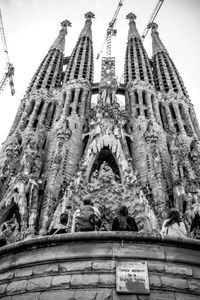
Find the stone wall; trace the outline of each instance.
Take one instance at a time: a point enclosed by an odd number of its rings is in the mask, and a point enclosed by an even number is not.
[[[14,245],[5,246],[0,248],[0,298],[8,300],[51,300],[55,299],[64,300],[87,300],[102,300],[106,299],[125,300],[162,300],[166,299],[175,300],[189,300],[200,299],[200,241],[189,239],[184,241],[166,238],[164,240],[159,236],[144,236],[132,233],[106,232],[93,232],[91,233],[81,233],[60,235],[45,237],[17,243]],[[116,293],[116,275],[115,266],[118,261],[147,261],[148,267],[150,286],[150,295],[129,295]]]

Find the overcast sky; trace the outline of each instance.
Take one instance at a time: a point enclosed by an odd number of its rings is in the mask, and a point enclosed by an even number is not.
[[[0,145],[6,138],[11,126],[22,98],[32,77],[49,48],[57,36],[60,29],[60,22],[67,19],[73,24],[69,29],[66,39],[65,55],[69,56],[77,40],[85,21],[84,16],[85,12],[92,11],[95,15],[92,27],[93,33],[94,57],[100,51],[108,25],[112,18],[115,10],[118,4],[119,0],[0,0],[0,8],[2,13],[10,60],[14,64],[15,70],[14,82],[16,91],[15,95],[11,97],[9,85],[6,86],[3,92],[0,96]],[[191,100],[194,105],[199,122],[200,120],[200,102],[199,93],[200,81],[199,77],[200,63],[200,33],[200,0],[165,0],[156,19],[156,23],[160,26],[158,29],[162,40],[183,79]],[[124,3],[119,14],[116,26],[117,32],[117,36],[113,38],[112,42],[113,48],[112,55],[116,57],[116,75],[120,78],[123,73],[123,69],[128,30],[128,21],[125,16],[132,11],[138,16],[136,20],[138,31],[142,34],[146,24],[158,0],[124,0]],[[0,40],[0,79],[5,71],[5,59],[2,46],[2,42]],[[101,61],[95,61],[95,76],[94,81],[98,83],[100,76],[100,67]],[[144,45],[151,58],[151,39],[149,33],[144,42]]]

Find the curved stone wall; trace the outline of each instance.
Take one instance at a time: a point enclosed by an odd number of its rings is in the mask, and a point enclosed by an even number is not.
[[[200,242],[192,239],[184,240],[177,240],[167,238],[163,239],[159,236],[145,235],[123,232],[93,232],[89,233],[64,234],[60,235],[43,237],[6,246],[0,248],[0,298],[8,300],[84,300],[106,300],[110,299],[123,300],[165,300],[189,300],[200,299]],[[148,265],[148,269],[150,285],[150,295],[129,295],[116,293],[116,262],[123,262],[134,261],[146,261]]]

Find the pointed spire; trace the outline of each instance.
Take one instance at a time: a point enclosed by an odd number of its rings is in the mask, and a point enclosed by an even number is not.
[[[59,88],[61,84],[62,73],[63,63],[63,55],[65,43],[65,36],[67,33],[67,28],[72,25],[71,24],[68,20],[64,20],[66,21],[61,22],[61,29],[58,36],[50,48],[47,54],[44,58],[38,69],[32,79],[27,91],[27,93],[31,92],[32,90],[44,88],[48,89],[55,88]]]
[[[136,27],[135,18],[136,20],[136,15],[133,13],[129,13],[126,17],[126,19],[129,19],[129,26],[128,41],[132,38],[136,38],[135,37],[139,39],[141,39],[137,29]]]
[[[93,78],[93,53],[92,40],[91,19],[94,18],[94,14],[91,12],[89,12],[85,14],[86,22],[85,20],[85,25],[81,32],[79,36],[79,38],[73,51],[66,69],[64,80],[64,82],[75,79],[85,79],[89,81],[90,82],[92,82]]]
[[[165,92],[167,93],[172,91],[176,93],[181,93],[186,97],[188,97],[187,91],[185,87],[182,79],[175,65],[170,57],[168,52],[161,40],[159,36],[159,34],[157,30],[158,26],[156,23],[152,23],[148,25],[150,26],[148,27],[152,29],[152,34],[151,32],[152,37],[153,57],[153,70],[154,74],[155,86],[158,91]]]
[[[135,24],[136,15],[132,13],[130,13],[125,17],[130,20],[129,21],[129,27],[130,25],[128,36],[128,41],[126,49],[125,66],[125,83],[127,84],[136,80],[136,81],[140,82],[141,81],[145,81],[152,85],[154,84],[153,81],[153,76],[148,56],[145,50]]]
[[[162,51],[167,53],[167,51],[159,36],[159,34],[157,30],[158,29],[158,25],[155,23],[153,22],[149,24],[148,27],[152,29],[151,33],[152,37],[152,41],[153,55],[155,55],[157,53]]]
[[[61,24],[61,29],[59,33],[59,35],[50,48],[50,50],[54,49],[61,50],[59,51],[64,52],[65,42],[65,36],[67,33],[67,28],[70,27],[71,27],[71,22],[67,20],[65,20],[59,24]]]
[[[92,32],[91,27],[92,21],[90,20],[96,16],[91,12],[89,12],[85,14],[86,22],[85,20],[85,25],[80,34],[79,38],[83,37],[84,36],[89,37],[91,41],[92,39]]]

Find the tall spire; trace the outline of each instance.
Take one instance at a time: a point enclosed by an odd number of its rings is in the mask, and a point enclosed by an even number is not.
[[[132,12],[130,13],[126,16],[126,19],[129,19],[129,27],[128,38],[128,42],[131,38],[135,38],[135,37],[140,39],[140,36],[136,27],[135,19],[138,17],[133,13]]]
[[[125,17],[130,20],[129,21],[129,25],[128,40],[126,51],[125,66],[125,81],[126,83],[137,80],[141,81],[145,81],[150,84],[153,85],[153,77],[149,60],[148,56],[144,48],[139,34],[135,23],[136,15],[132,13],[130,13]]]
[[[148,26],[151,27],[152,31],[151,36],[152,34],[153,62],[153,70],[156,89],[159,91],[164,92],[174,91],[176,93],[181,93],[185,96],[188,97],[188,95],[182,79],[175,65],[169,55],[167,50],[166,49],[159,36],[159,34],[157,30],[158,26],[157,24],[153,23],[152,23]]]
[[[91,28],[92,22],[91,20],[96,16],[91,12],[89,12],[85,14],[86,22],[85,20],[85,25],[80,34],[79,38],[83,37],[86,36],[84,37],[89,37],[91,41],[92,39],[92,32]]]
[[[157,53],[162,51],[167,53],[167,51],[159,36],[159,34],[157,30],[158,29],[158,25],[156,23],[152,22],[153,23],[149,24],[149,28],[153,29],[152,30],[152,43],[153,55],[155,55]]]
[[[63,20],[65,21],[61,22],[61,29],[58,36],[50,48],[50,50],[52,49],[56,49],[62,51],[60,52],[64,52],[65,42],[65,37],[67,33],[67,28],[70,27],[71,27],[71,22],[67,20]]]
[[[66,71],[64,82],[75,79],[85,79],[89,81],[90,82],[92,82],[93,78],[93,57],[92,36],[91,26],[92,22],[91,20],[95,15],[91,12],[89,12],[85,14],[86,21],[84,27],[81,32],[79,36],[79,38],[70,58]]]
[[[47,54],[44,58],[38,69],[32,79],[27,91],[29,93],[33,90],[38,90],[42,88],[44,88],[48,90],[52,88],[57,88],[61,86],[61,82],[63,63],[63,54],[65,43],[65,36],[67,33],[67,28],[72,25],[71,24],[68,20],[64,20],[66,21],[61,22],[61,29],[58,36],[50,48]]]

